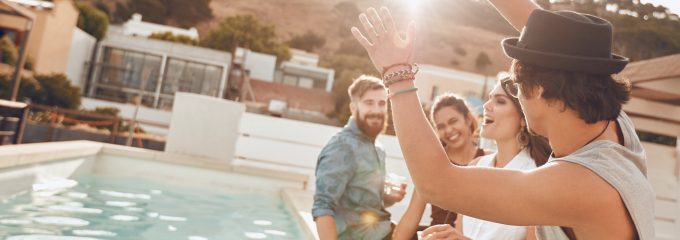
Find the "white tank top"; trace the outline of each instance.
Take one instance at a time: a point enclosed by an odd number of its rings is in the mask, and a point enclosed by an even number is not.
[[[486,221],[467,216],[463,216],[463,232],[466,237],[477,240],[485,240],[489,239],[498,240],[511,240],[526,239],[527,231],[527,226],[515,226]],[[537,166],[526,149],[519,152],[503,169],[522,170],[531,170],[537,167]],[[481,157],[475,166],[493,167],[495,154],[492,154]]]

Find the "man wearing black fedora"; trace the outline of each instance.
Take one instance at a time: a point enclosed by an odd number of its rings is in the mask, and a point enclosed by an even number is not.
[[[383,80],[389,89],[395,129],[409,170],[419,195],[430,202],[465,215],[505,224],[525,226],[537,226],[537,238],[544,239],[654,239],[654,193],[646,178],[646,157],[631,121],[622,110],[622,105],[629,100],[629,84],[612,77],[626,66],[628,59],[611,53],[612,37],[612,25],[605,20],[595,16],[568,11],[544,11],[529,0],[490,0],[511,24],[521,31],[520,37],[504,39],[501,44],[506,55],[514,59],[511,68],[513,81],[503,85],[507,92],[519,99],[529,128],[533,133],[547,137],[553,151],[548,163],[532,171],[526,172],[473,167],[461,167],[448,164],[447,157],[425,117],[415,90],[417,67],[412,60],[417,50],[415,46],[415,24],[411,23],[405,32],[398,31],[388,9],[383,7],[379,12],[371,7],[359,16],[364,32],[355,27],[351,31],[368,52],[376,68],[383,73]],[[434,227],[422,232],[431,239],[448,239],[446,229]]]

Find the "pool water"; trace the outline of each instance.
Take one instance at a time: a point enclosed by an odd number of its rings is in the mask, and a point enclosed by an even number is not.
[[[179,239],[188,240],[223,239],[304,239],[300,229],[280,197],[271,194],[233,191],[226,190],[220,193],[183,187],[175,187],[141,179],[94,176],[86,176],[75,180],[61,179],[48,181],[48,184],[35,184],[33,190],[20,193],[0,201],[0,239],[58,239],[69,240],[81,239]]]

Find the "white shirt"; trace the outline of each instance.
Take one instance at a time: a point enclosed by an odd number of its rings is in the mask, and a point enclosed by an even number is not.
[[[463,232],[466,237],[477,240],[485,240],[489,239],[498,240],[513,240],[526,239],[527,231],[527,226],[515,226],[496,223],[478,219],[464,215],[463,220]],[[524,170],[531,170],[537,167],[534,160],[530,156],[528,150],[524,149],[517,154],[503,169]],[[494,158],[496,154],[492,154],[481,157],[475,166],[493,167],[494,163]]]

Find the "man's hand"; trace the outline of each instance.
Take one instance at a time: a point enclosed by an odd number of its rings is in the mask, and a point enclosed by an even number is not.
[[[351,30],[354,36],[367,51],[369,56],[377,70],[381,73],[384,69],[397,64],[411,64],[413,61],[413,55],[415,47],[415,23],[411,22],[408,27],[406,32],[399,31],[396,26],[388,9],[385,7],[380,8],[380,13],[375,9],[371,7],[364,13],[360,14],[359,19],[363,27],[363,32],[357,27],[352,27]]]
[[[441,224],[439,225],[435,225],[428,228],[423,231],[421,236],[423,240],[472,240],[466,237],[459,231],[454,228],[448,224]]]
[[[391,189],[389,193],[385,193],[383,200],[385,204],[386,208],[387,207],[394,205],[394,204],[403,200],[406,194],[407,183],[402,183],[399,189]]]

